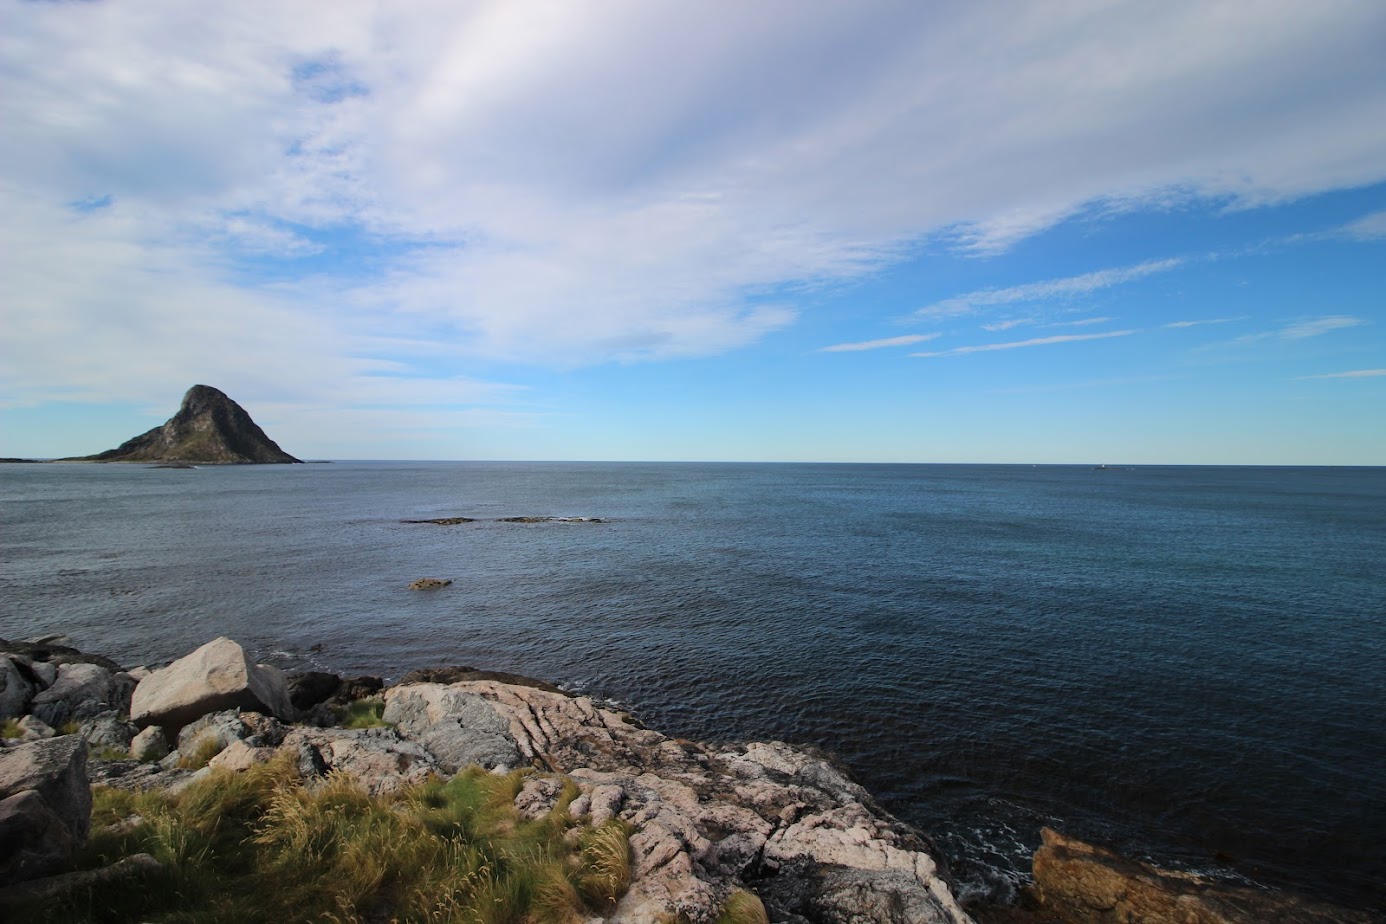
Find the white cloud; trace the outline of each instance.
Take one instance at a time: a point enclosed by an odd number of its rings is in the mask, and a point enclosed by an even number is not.
[[[1171,270],[1183,264],[1183,259],[1170,258],[1143,262],[1132,266],[1106,269],[1069,277],[1048,280],[998,289],[984,289],[940,301],[917,310],[913,317],[920,319],[939,319],[970,315],[993,306],[1058,299],[1081,295],[1144,278],[1154,274]],[[1010,326],[1027,322],[1015,321]]]
[[[381,357],[419,376],[453,381],[384,346],[389,339],[446,341],[454,370],[483,359],[557,365],[676,358],[735,350],[794,322],[798,290],[871,273],[933,237],[982,254],[995,253],[1091,205],[1132,209],[1197,196],[1252,205],[1386,178],[1386,138],[1376,125],[1386,105],[1386,63],[1378,52],[1386,9],[1372,0],[1326,4],[1205,0],[1149,4],[1069,1],[1021,10],[974,4],[772,2],[734,5],[528,2],[284,4],[258,0],[227,4],[151,0],[138,4],[7,4],[0,23],[0,172],[7,237],[31,240],[4,259],[35,267],[4,279],[6,308],[23,322],[5,385],[12,398],[130,390],[128,356],[162,354],[168,367],[135,378],[186,381],[194,355],[230,374],[245,355],[276,381],[364,375]],[[951,299],[920,314],[939,318],[1020,301],[1069,297],[1168,270],[1179,261],[1156,262]],[[345,232],[368,254],[340,278],[277,287],[234,273],[248,255],[307,256]],[[81,217],[66,205],[109,197],[114,205]]]
[[[1090,334],[1059,335],[1020,341],[964,346],[941,351],[912,353],[911,356],[925,358],[957,355],[1004,350],[1128,336],[1139,332],[1133,329],[1122,330]]]
[[[909,345],[934,339],[942,335],[938,333],[917,335],[907,335],[866,341],[838,344],[821,348],[818,352],[854,352]]]

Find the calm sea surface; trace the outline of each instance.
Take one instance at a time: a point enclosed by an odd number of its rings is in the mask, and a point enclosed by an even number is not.
[[[888,809],[933,834],[967,887],[1005,890],[1027,865],[1043,823],[1141,855],[1230,878],[1242,875],[1363,906],[1386,905],[1386,469],[1006,466],[425,463],[350,463],[156,470],[140,466],[0,465],[0,637],[21,638],[56,632],[131,665],[174,658],[222,633],[282,667],[398,676],[409,668],[454,663],[525,672],[621,703],[663,732],[701,739],[779,738],[835,750]],[[484,519],[518,515],[600,516],[606,523],[407,525],[401,519],[462,515]],[[455,581],[439,593],[408,592],[408,582],[427,575]]]

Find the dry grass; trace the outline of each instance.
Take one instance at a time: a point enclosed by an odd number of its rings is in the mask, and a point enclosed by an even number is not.
[[[94,789],[93,835],[81,865],[94,868],[138,852],[152,853],[165,868],[138,886],[99,887],[46,907],[23,909],[17,920],[52,922],[140,921],[197,924],[232,922],[334,921],[463,922],[467,924],[578,924],[619,898],[629,880],[629,845],[619,822],[588,831],[574,844],[563,836],[574,825],[563,806],[536,820],[524,819],[512,806],[526,773],[495,776],[471,769],[446,782],[434,781],[391,796],[370,797],[350,778],[334,775],[312,788],[301,784],[291,760],[279,759],[239,774],[217,769],[176,796]]]
[[[385,722],[382,717],[385,705],[383,698],[379,697],[369,697],[351,702],[340,712],[339,723],[342,727],[353,729],[380,727],[388,727],[390,723]]]
[[[220,742],[214,734],[205,733],[196,737],[187,753],[181,753],[177,764],[178,768],[196,770],[207,766],[210,761],[220,753],[223,748]]]
[[[715,924],[768,924],[768,915],[760,898],[751,892],[739,888],[728,897]]]

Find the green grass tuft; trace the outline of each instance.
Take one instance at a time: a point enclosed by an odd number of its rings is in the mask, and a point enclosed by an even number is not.
[[[0,724],[0,738],[13,739],[21,737],[23,732],[16,719],[5,719]]]
[[[513,797],[533,770],[497,776],[472,768],[445,782],[436,780],[389,795],[371,797],[353,779],[336,774],[310,787],[300,782],[293,761],[285,756],[242,773],[216,770],[175,796],[93,788],[92,837],[79,858],[78,868],[97,868],[138,852],[151,853],[164,867],[135,885],[100,884],[41,907],[15,909],[15,919],[42,923],[142,921],[193,924],[252,921],[382,921],[487,924],[577,924],[610,907],[629,885],[630,855],[626,825],[617,821],[585,832],[575,840],[563,837],[575,824],[559,806],[539,819],[525,819],[513,807]]]
[[[385,722],[382,717],[385,705],[384,700],[378,697],[371,697],[354,701],[348,704],[341,712],[339,723],[343,728],[358,729],[378,727],[389,727],[391,723]]]

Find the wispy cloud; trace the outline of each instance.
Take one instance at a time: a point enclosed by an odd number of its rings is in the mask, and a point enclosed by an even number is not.
[[[1337,330],[1362,326],[1368,322],[1360,318],[1343,315],[1335,315],[1297,321],[1276,329],[1247,334],[1230,340],[1206,344],[1198,349],[1211,349],[1229,345],[1239,346],[1276,341],[1298,341],[1324,335]]]
[[[1350,316],[1329,316],[1296,323],[1281,329],[1276,334],[1280,339],[1291,340],[1299,340],[1322,335],[1335,330],[1360,326],[1366,323],[1364,320]]]
[[[938,332],[928,334],[908,335],[865,341],[838,344],[821,348],[818,352],[855,352],[910,345],[934,339],[941,336]]]
[[[1206,325],[1211,325],[1229,323],[1249,319],[1248,315],[1234,317],[1191,320],[1184,320],[1167,323],[1164,327],[1170,329],[1180,329]]]
[[[1386,368],[1356,370],[1341,372],[1297,377],[1300,379],[1328,379],[1361,378],[1386,376]]]
[[[1367,215],[1342,227],[1340,233],[1344,236],[1361,241],[1373,241],[1386,239],[1386,210],[1382,210]]]
[[[1134,329],[1127,329],[1100,333],[1063,335],[1000,343],[964,346],[941,351],[911,353],[915,357],[937,357],[1022,348],[1128,336],[1140,332]]]
[[[1148,261],[1130,266],[1105,269],[1074,276],[1048,280],[1004,288],[979,290],[933,303],[914,312],[914,318],[932,320],[970,315],[995,306],[1066,298],[1089,293],[1134,281],[1179,267],[1185,262],[1181,257]]]

